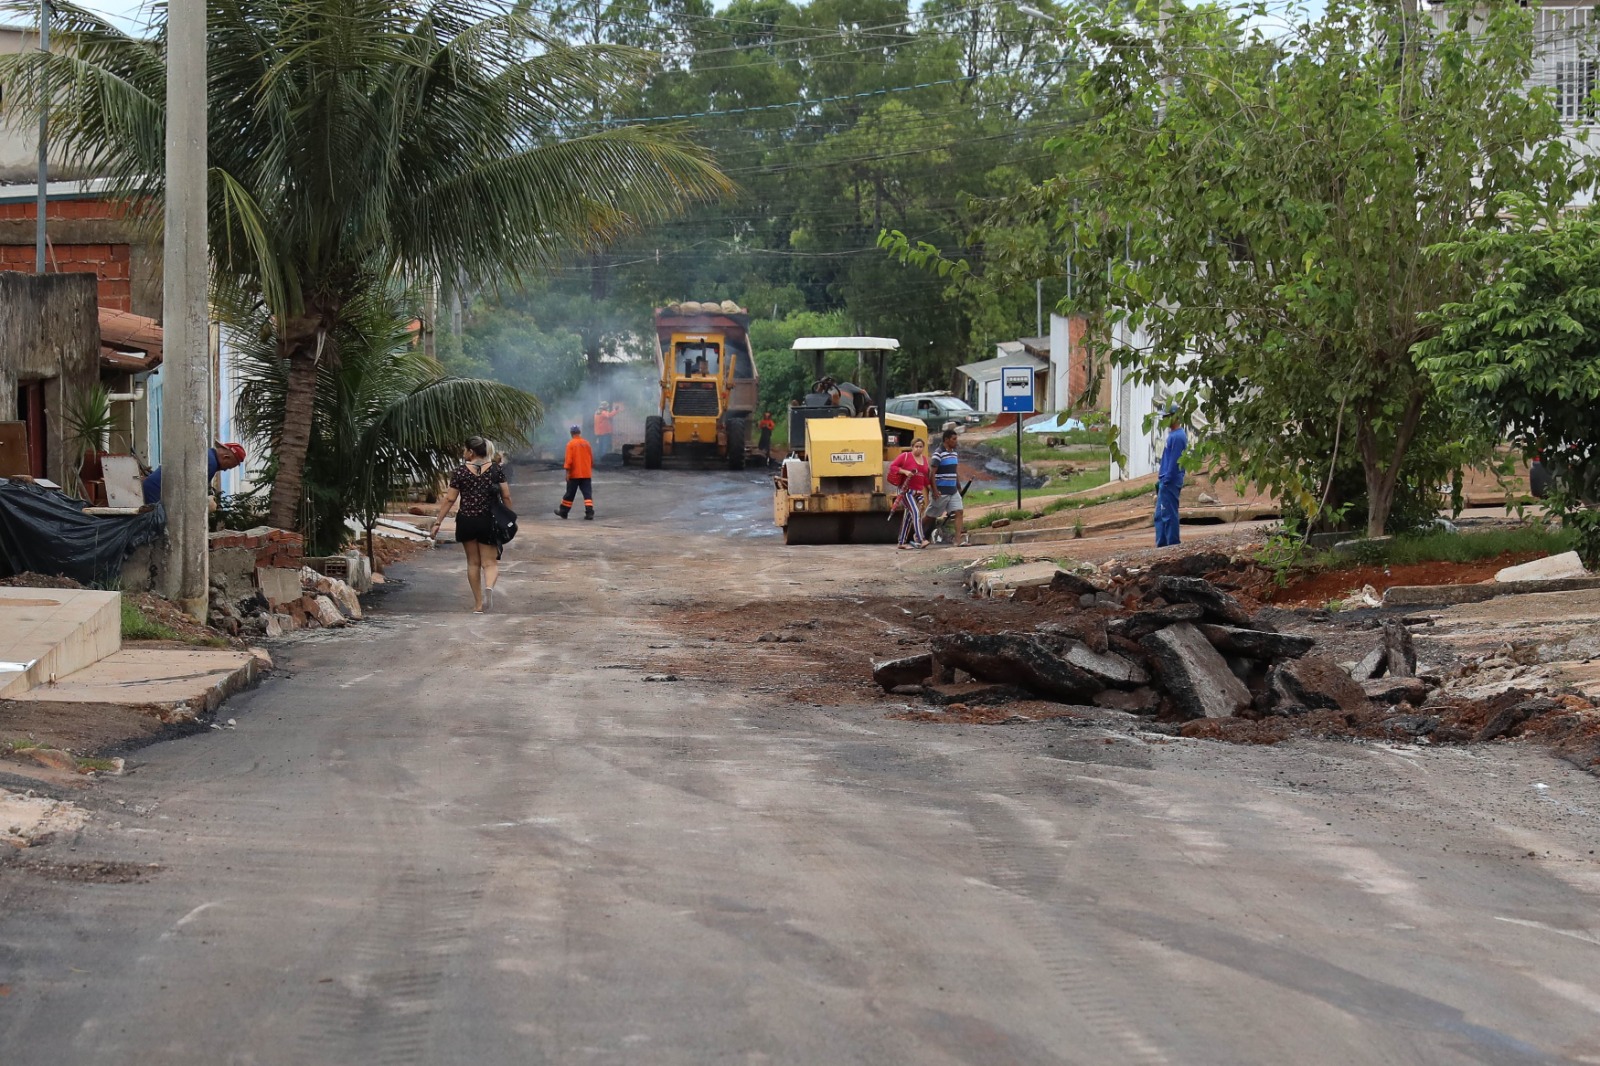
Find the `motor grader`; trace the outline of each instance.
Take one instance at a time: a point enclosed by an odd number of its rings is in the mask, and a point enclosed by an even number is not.
[[[731,301],[719,303],[687,301],[658,309],[655,313],[656,359],[660,388],[659,413],[646,417],[644,442],[623,446],[624,462],[641,461],[646,469],[660,469],[669,457],[690,456],[723,461],[731,470],[742,470],[746,462],[749,420],[758,399],[758,378],[748,339],[749,312]]]
[[[814,337],[797,339],[792,346],[798,357],[809,361],[814,383],[807,395],[788,406],[790,453],[775,480],[774,517],[788,545],[890,543],[896,539],[898,527],[887,480],[888,465],[916,439],[927,439],[928,429],[920,419],[883,413],[879,404],[885,392],[887,356],[900,347],[896,339],[872,337]],[[853,352],[873,374],[875,395],[849,382],[836,382],[825,374],[827,356],[830,352]]]

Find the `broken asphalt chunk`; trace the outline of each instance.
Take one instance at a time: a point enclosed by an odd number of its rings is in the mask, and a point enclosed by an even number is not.
[[[1301,706],[1311,709],[1325,709],[1357,712],[1369,710],[1370,703],[1364,690],[1332,658],[1319,654],[1309,654],[1299,659],[1287,661],[1274,667],[1269,674],[1269,686],[1280,704]]]
[[[1386,677],[1366,680],[1359,683],[1368,698],[1392,705],[1404,702],[1417,705],[1427,698],[1429,685],[1418,677]]]
[[[931,677],[933,673],[932,656],[930,652],[873,663],[873,680],[887,691],[903,685],[917,685]]]
[[[965,633],[936,636],[932,643],[932,653],[942,666],[963,670],[980,680],[1021,685],[1031,691],[1049,698],[1071,703],[1085,702],[1104,687],[1104,683],[1087,671],[1069,662],[1040,639],[1031,635],[1008,633],[990,635]]]
[[[1141,610],[1120,618],[1113,619],[1106,623],[1106,631],[1110,634],[1137,641],[1151,633],[1177,623],[1198,621],[1205,613],[1200,606],[1192,603],[1180,603],[1164,607]]]
[[[1189,603],[1199,606],[1210,619],[1224,624],[1242,627],[1250,627],[1250,615],[1238,601],[1203,578],[1164,576],[1158,579],[1155,590],[1170,603]]]
[[[1251,705],[1251,693],[1230,669],[1226,661],[1193,624],[1182,622],[1143,637],[1141,643],[1150,653],[1164,687],[1177,704],[1193,717],[1229,717]]]
[[[1288,635],[1223,625],[1201,624],[1198,628],[1208,641],[1223,654],[1263,660],[1298,658],[1308,653],[1315,645],[1314,638]]]

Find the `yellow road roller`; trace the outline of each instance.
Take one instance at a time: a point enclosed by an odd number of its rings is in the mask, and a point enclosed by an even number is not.
[[[892,494],[885,478],[889,464],[917,438],[927,439],[927,427],[920,419],[884,414],[881,408],[886,382],[886,357],[900,347],[896,339],[876,337],[811,337],[797,339],[792,346],[798,357],[810,362],[814,382],[808,394],[788,407],[790,454],[775,479],[774,516],[787,545],[893,543],[899,528],[891,513]],[[875,396],[854,383],[835,380],[826,375],[826,356],[832,352],[857,352],[860,364],[874,374]]]

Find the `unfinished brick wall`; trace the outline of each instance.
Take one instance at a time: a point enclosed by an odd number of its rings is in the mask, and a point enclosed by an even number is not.
[[[226,548],[243,548],[253,551],[256,557],[256,567],[261,569],[278,567],[297,568],[302,565],[304,541],[300,534],[269,527],[256,527],[247,531],[224,530],[210,534],[209,549],[214,550]]]
[[[99,306],[160,318],[160,245],[149,243],[130,218],[129,207],[122,201],[89,198],[53,200],[47,204],[46,216],[49,232],[46,260],[48,273],[92,273],[98,278]],[[0,269],[32,273],[35,262],[33,235],[35,206],[32,202],[0,204]]]

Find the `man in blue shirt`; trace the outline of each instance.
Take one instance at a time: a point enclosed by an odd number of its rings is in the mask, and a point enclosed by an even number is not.
[[[1177,405],[1170,402],[1164,411],[1169,421],[1169,430],[1160,460],[1158,479],[1158,491],[1154,522],[1157,548],[1180,544],[1179,499],[1184,480],[1184,471],[1179,462],[1187,447],[1188,438],[1179,418]]]
[[[219,443],[207,451],[208,463],[208,479],[215,476],[218,472],[234,468],[242,464],[246,456],[246,452],[242,445],[235,443]],[[161,502],[162,468],[158,467],[142,480],[143,501],[146,505]]]
[[[947,428],[943,434],[940,446],[931,453],[929,460],[934,486],[934,496],[925,518],[936,521],[947,514],[953,515],[956,539],[957,544],[965,543],[963,501],[960,494],[959,467],[959,457],[956,449],[958,438],[957,431]]]

